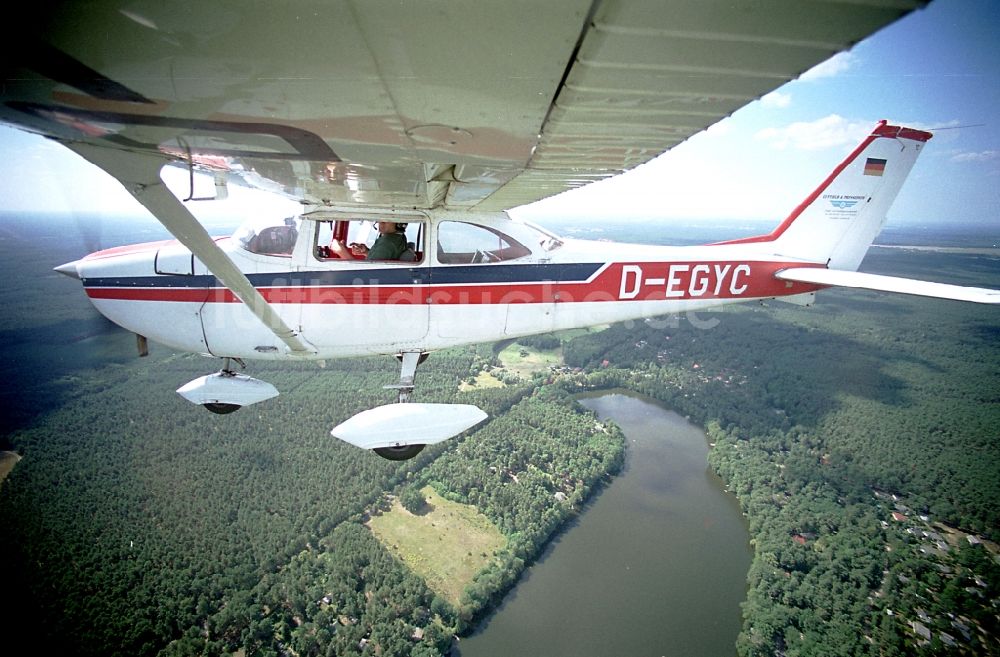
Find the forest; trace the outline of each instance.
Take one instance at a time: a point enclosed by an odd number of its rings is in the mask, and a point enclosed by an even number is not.
[[[708,462],[738,499],[747,518],[754,554],[737,655],[1000,655],[1000,570],[992,541],[1000,540],[1000,326],[994,310],[966,304],[842,291],[825,293],[811,310],[779,304],[613,326],[601,332],[525,338],[523,349],[557,351],[567,365],[524,377],[502,369],[493,345],[434,353],[418,373],[421,400],[478,403],[492,418],[482,428],[403,463],[387,462],[328,437],[338,419],[389,399],[381,386],[398,376],[392,359],[354,359],[314,366],[253,364],[252,373],[280,388],[281,397],[224,418],[191,408],[172,390],[215,366],[210,361],[154,347],[149,358],[136,359],[132,339],[94,315],[83,295],[47,268],[79,255],[59,226],[34,231],[54,263],[40,259],[9,233],[0,242],[0,263],[33,275],[12,277],[0,297],[17,311],[3,317],[2,367],[6,380],[1,441],[22,457],[0,487],[0,557],[5,565],[4,627],[50,650],[83,655],[441,655],[501,599],[551,538],[623,464],[624,437],[612,426],[602,426],[572,398],[579,391],[622,387],[647,395],[705,427],[712,445]],[[364,525],[387,508],[388,499],[428,485],[447,499],[476,507],[507,539],[453,605],[394,557]],[[877,251],[865,262],[869,270],[1000,288],[1000,267],[995,256]],[[505,386],[468,386],[487,370]]]
[[[880,297],[864,292],[825,292],[819,304],[807,312],[775,302],[764,308],[745,307],[686,319],[643,322],[577,338],[563,346],[567,364],[584,368],[578,378],[588,386],[621,386],[648,395],[706,427],[711,445],[710,464],[740,501],[749,524],[754,553],[738,655],[823,655],[1000,654],[998,566],[995,541],[1000,538],[1000,354],[1000,326],[992,308],[905,297]],[[995,258],[937,254],[919,259],[925,277],[997,286],[998,270]],[[869,257],[871,271],[906,272],[913,254],[892,252]]]
[[[623,446],[619,434],[594,430],[594,421],[560,390],[538,391],[527,385],[498,388],[485,395],[464,392],[495,419],[455,450],[429,449],[413,462],[392,463],[328,437],[331,421],[383,401],[382,383],[393,380],[394,364],[376,359],[343,361],[321,372],[306,367],[254,368],[285,393],[274,403],[220,419],[188,407],[174,394],[149,395],[164,376],[181,381],[204,368],[198,358],[168,355],[157,362],[111,368],[96,391],[70,401],[11,438],[22,460],[2,485],[3,561],[11,565],[8,591],[20,591],[20,624],[37,619],[74,654],[121,654],[224,654],[242,647],[250,654],[276,654],[284,644],[299,654],[342,654],[365,639],[396,655],[446,650],[449,640],[507,588],[591,487],[620,462]],[[391,491],[416,482],[429,481],[444,494],[478,506],[510,539],[498,562],[478,577],[457,610],[449,606],[394,560],[362,524]],[[475,352],[440,353],[421,370],[421,395],[434,399],[455,398],[460,375],[476,364]],[[502,485],[507,472],[522,473],[522,485],[513,490]],[[417,627],[425,634],[419,645],[409,639]],[[564,490],[571,501],[561,505],[553,496]]]

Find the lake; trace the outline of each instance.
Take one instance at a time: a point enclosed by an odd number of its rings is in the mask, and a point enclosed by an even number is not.
[[[521,654],[542,657],[620,656],[717,657],[735,654],[735,641],[741,625],[740,605],[746,594],[745,580],[751,558],[748,530],[735,498],[724,491],[722,483],[708,468],[706,461],[708,447],[704,432],[680,416],[636,395],[615,392],[579,399],[582,404],[622,427],[628,443],[625,469],[587,505],[579,517],[552,542],[495,613],[488,617],[477,631],[457,644],[454,654],[464,657],[510,657]]]

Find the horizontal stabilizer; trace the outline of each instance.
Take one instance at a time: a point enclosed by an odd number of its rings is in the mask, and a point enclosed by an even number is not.
[[[393,403],[363,411],[335,427],[331,432],[334,437],[361,448],[369,449],[440,443],[478,424],[487,418],[487,414],[476,406],[463,404],[410,403]]]
[[[969,287],[851,271],[816,268],[790,268],[775,273],[777,279],[832,286],[849,287],[979,303],[996,304],[1000,303],[1000,290]]]

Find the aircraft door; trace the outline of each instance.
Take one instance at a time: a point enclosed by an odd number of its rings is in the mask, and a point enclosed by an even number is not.
[[[426,224],[418,220],[381,227],[383,231],[402,234],[405,246],[400,254],[393,250],[386,259],[368,259],[363,252],[386,253],[384,244],[398,242],[398,238],[382,236],[378,222],[366,221],[331,220],[315,222],[309,266],[297,273],[303,292],[301,323],[305,338],[321,351],[350,354],[380,353],[421,346],[428,332],[430,311],[424,297],[424,287],[428,281],[430,268],[425,253]],[[356,249],[357,253],[351,254],[351,244],[365,245]]]

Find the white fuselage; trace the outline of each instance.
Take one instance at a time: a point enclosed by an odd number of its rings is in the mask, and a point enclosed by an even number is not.
[[[129,330],[180,351],[253,359],[326,358],[430,350],[698,309],[729,303],[810,293],[820,286],[777,280],[774,272],[808,262],[771,255],[758,244],[668,247],[559,239],[498,214],[425,213],[421,219],[416,262],[323,259],[317,219],[299,219],[296,242],[287,254],[255,253],[235,238],[220,238],[217,243],[310,349],[306,354],[292,352],[185,248],[176,242],[151,243],[96,252],[74,264],[89,297],[102,314]],[[517,245],[519,249],[457,251],[451,239],[443,237],[443,223],[476,225]]]

